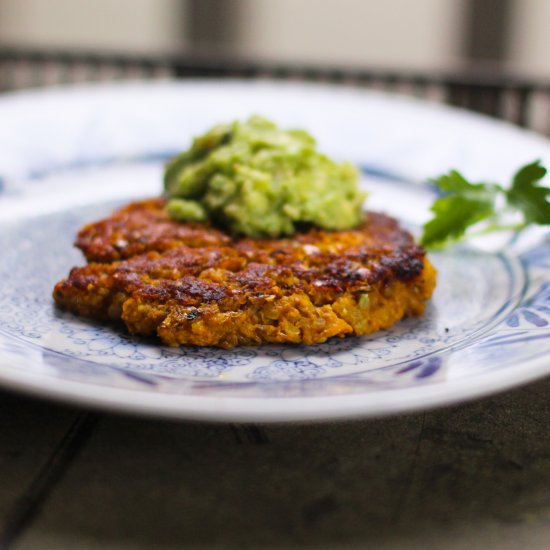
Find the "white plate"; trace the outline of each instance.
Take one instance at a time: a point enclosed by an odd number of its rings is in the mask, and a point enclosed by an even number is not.
[[[424,318],[405,320],[389,330],[363,338],[349,338],[311,347],[269,346],[231,350],[168,348],[128,336],[123,330],[92,323],[54,309],[50,294],[54,283],[84,259],[71,245],[78,226],[106,215],[117,205],[134,198],[159,194],[163,160],[187,146],[192,136],[214,124],[260,113],[287,127],[304,127],[317,136],[322,150],[338,158],[352,160],[364,169],[364,185],[371,191],[368,207],[396,215],[414,229],[426,219],[433,192],[423,181],[455,166],[471,178],[504,181],[522,164],[538,158],[550,166],[550,148],[547,140],[501,123],[448,108],[383,94],[338,88],[290,84],[194,81],[190,82],[97,86],[9,95],[0,99],[0,282],[0,384],[36,394],[99,407],[173,417],[234,421],[280,421],[378,415],[447,404],[504,389],[550,373],[550,253],[546,231],[530,231],[509,245],[495,240],[431,255],[439,271],[438,288]]]

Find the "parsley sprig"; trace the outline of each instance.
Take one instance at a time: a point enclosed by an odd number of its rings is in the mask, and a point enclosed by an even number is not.
[[[474,183],[469,181],[455,169],[432,181],[444,195],[433,203],[431,210],[435,215],[424,225],[421,244],[429,248],[440,248],[448,244],[457,242],[471,236],[505,230],[521,230],[531,224],[550,225],[550,188],[538,185],[547,172],[539,160],[519,168],[514,176],[511,185],[507,188],[495,183],[480,182]],[[469,231],[472,226],[477,228],[476,232]],[[509,222],[510,218],[514,219],[513,223]]]

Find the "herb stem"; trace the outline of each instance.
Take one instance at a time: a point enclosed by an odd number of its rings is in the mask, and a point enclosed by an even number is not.
[[[498,224],[492,224],[487,226],[480,230],[468,233],[468,237],[477,237],[485,235],[490,233],[495,232],[509,231],[518,232],[526,228],[528,224],[524,222],[520,222],[522,223],[502,225]]]

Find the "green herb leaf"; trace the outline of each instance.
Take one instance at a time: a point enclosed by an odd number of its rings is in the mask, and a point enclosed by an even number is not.
[[[526,224],[530,223],[541,224],[541,225],[550,224],[550,203],[547,198],[550,194],[550,188],[536,185],[546,175],[547,171],[541,164],[539,160],[523,167],[515,174],[511,188],[506,191],[506,198],[509,205],[518,209],[523,213]]]
[[[450,241],[457,241],[464,235],[468,227],[489,217],[494,213],[493,205],[490,201],[469,199],[462,196],[448,196],[435,201],[431,209],[435,213],[435,217],[424,225],[423,234],[421,240],[422,245],[433,248],[438,248]]]
[[[433,181],[441,191],[448,194],[438,199],[432,205],[431,210],[436,215],[424,225],[421,243],[427,247],[436,248],[441,247],[451,241],[461,240],[469,227],[494,215],[494,208],[495,198],[499,189],[497,185],[482,183],[472,183],[468,181],[458,172],[454,170],[442,176]]]
[[[447,174],[445,174],[433,180],[439,189],[445,193],[468,194],[474,194],[486,189],[487,184],[481,183],[472,183],[467,180],[457,170],[452,170]]]
[[[481,222],[481,233],[514,229],[522,229],[530,224],[550,224],[550,188],[537,185],[548,171],[537,161],[520,168],[513,178],[512,184],[508,190],[494,183],[472,183],[455,169],[432,181],[445,195],[441,198],[436,199],[431,208],[435,216],[424,225],[421,244],[431,248],[439,248],[451,242],[455,242],[472,235],[468,230],[472,226]],[[523,214],[523,223],[511,225],[505,222],[506,218],[505,213],[514,211]],[[497,198],[500,194],[506,199],[507,208],[497,209]]]

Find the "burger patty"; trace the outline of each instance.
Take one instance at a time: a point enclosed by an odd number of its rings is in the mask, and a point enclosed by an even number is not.
[[[421,315],[435,285],[435,270],[410,234],[401,228],[395,220],[383,214],[367,213],[360,228],[343,231],[311,229],[286,239],[257,239],[233,237],[207,224],[173,222],[165,213],[162,198],[129,204],[106,219],[84,227],[79,233],[76,243],[90,263],[86,266],[73,268],[68,277],[56,285],[52,296],[60,307],[82,316],[102,320],[122,321],[132,334],[157,335],[170,346],[188,345],[230,347],[264,343],[321,343],[334,336],[363,335],[389,327],[406,315]]]

